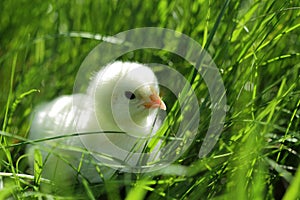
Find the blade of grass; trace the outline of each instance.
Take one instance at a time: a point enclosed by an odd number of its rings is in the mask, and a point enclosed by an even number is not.
[[[300,164],[298,168],[298,169],[291,183],[291,184],[287,190],[283,198],[283,200],[295,200],[300,198],[300,192],[299,194],[300,188]]]

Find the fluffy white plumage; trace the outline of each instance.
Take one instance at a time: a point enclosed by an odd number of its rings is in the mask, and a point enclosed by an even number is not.
[[[62,96],[37,108],[32,123],[29,139],[33,141],[48,138],[77,133],[84,133],[95,132],[92,134],[85,134],[81,136],[65,137],[53,140],[51,139],[28,146],[27,150],[29,154],[31,165],[33,164],[34,152],[37,148],[41,150],[44,162],[43,171],[44,177],[55,180],[58,182],[67,179],[74,180],[73,177],[80,174],[92,182],[96,182],[101,181],[101,177],[94,166],[102,163],[110,165],[118,165],[123,162],[127,165],[134,167],[139,164],[140,154],[148,138],[157,130],[160,125],[160,121],[156,119],[157,113],[159,109],[165,110],[166,106],[159,96],[158,82],[152,70],[144,65],[138,63],[124,62],[119,61],[108,65],[101,70],[93,77],[85,94],[77,94],[66,96]],[[104,178],[109,178],[115,170],[107,168],[101,168]],[[74,151],[74,149],[86,149],[94,154],[86,154],[83,156],[81,151]],[[127,134],[121,133],[99,133],[102,131],[109,131],[124,132]],[[153,160],[157,155],[157,151],[148,156]]]

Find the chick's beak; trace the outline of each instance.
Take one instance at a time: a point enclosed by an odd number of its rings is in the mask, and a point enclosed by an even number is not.
[[[164,102],[161,99],[156,93],[154,93],[150,95],[149,98],[150,101],[145,102],[143,105],[146,107],[144,108],[159,108],[163,110],[166,110],[166,106]]]

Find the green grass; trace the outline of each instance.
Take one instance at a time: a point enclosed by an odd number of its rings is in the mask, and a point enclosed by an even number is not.
[[[300,3],[296,0],[277,0],[205,1],[166,0],[156,1],[66,1],[30,1],[2,0],[0,4],[0,78],[0,124],[2,128],[0,151],[0,187],[0,199],[5,199],[11,196],[16,199],[30,199],[44,197],[63,199],[83,198],[100,199],[285,199],[300,199],[300,73]],[[27,137],[30,127],[30,115],[34,107],[40,103],[64,94],[71,94],[76,74],[82,61],[93,48],[102,41],[96,35],[109,36],[137,27],[164,27],[184,33],[198,42],[209,52],[220,71],[225,85],[228,108],[224,130],[213,151],[206,158],[198,159],[198,153],[210,121],[209,95],[204,83],[194,80],[195,90],[200,103],[201,113],[201,120],[196,140],[183,156],[167,168],[150,174],[119,174],[109,181],[95,186],[85,181],[77,185],[77,194],[67,194],[63,196],[40,191],[40,182],[47,181],[29,174],[24,145],[21,141]],[[168,64],[189,78],[191,67],[184,59],[164,51],[146,50],[124,55],[121,59]],[[167,105],[176,101],[166,96]]]

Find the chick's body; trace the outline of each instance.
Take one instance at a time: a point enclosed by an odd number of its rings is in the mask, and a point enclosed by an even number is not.
[[[124,163],[129,166],[135,167],[138,163],[140,159],[140,153],[143,149],[148,137],[155,132],[160,122],[156,118],[158,108],[165,109],[165,106],[158,96],[159,92],[157,80],[151,69],[139,63],[121,62],[115,62],[101,69],[91,81],[85,94],[75,94],[67,96],[62,96],[37,108],[32,123],[29,139],[34,141],[46,138],[54,138],[60,136],[64,136],[58,139],[50,139],[28,146],[28,150],[31,166],[33,162],[34,153],[35,149],[40,149],[43,156],[43,173],[44,177],[55,180],[68,179],[72,179],[79,174],[92,182],[98,182],[102,179],[95,166],[99,166],[102,171],[104,178],[109,178],[116,169],[102,168],[102,164],[111,165],[120,165],[120,163]],[[83,155],[83,151],[90,152]],[[111,133],[102,133],[108,131]]]

